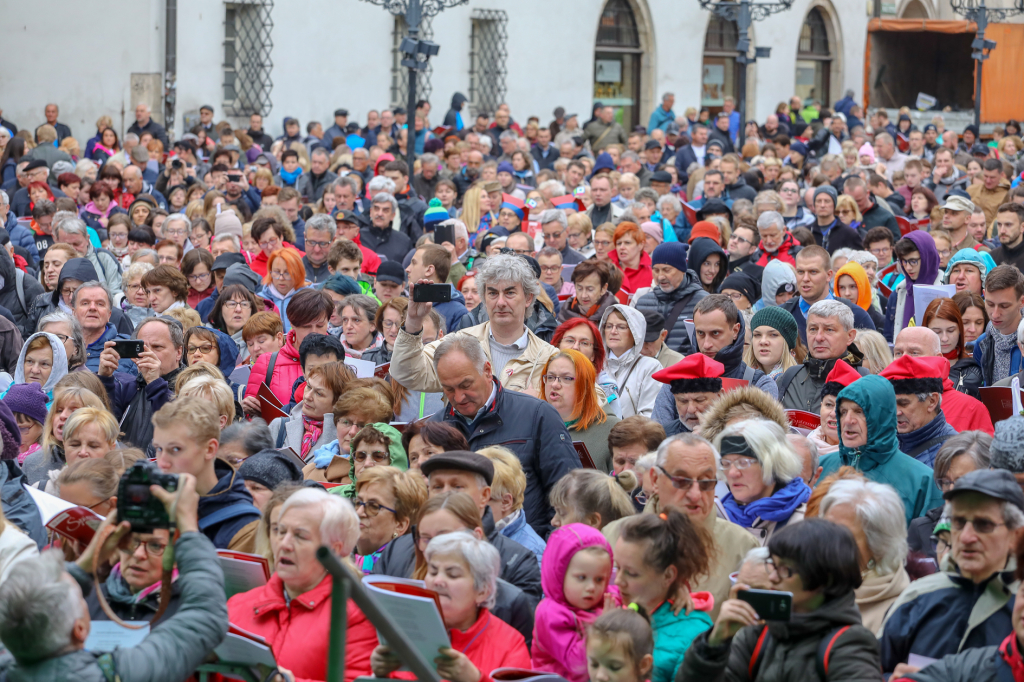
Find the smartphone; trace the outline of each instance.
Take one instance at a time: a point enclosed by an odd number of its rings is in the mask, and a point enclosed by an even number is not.
[[[242,181],[242,174],[238,173],[228,173],[227,178],[229,182],[233,182],[237,183]]]
[[[790,621],[793,594],[788,592],[754,589],[737,592],[737,599],[744,601],[753,606],[759,617],[768,621]]]
[[[455,245],[455,231],[454,224],[445,222],[438,225],[434,228],[434,243],[439,244],[446,242]]]
[[[113,348],[122,359],[139,358],[144,349],[144,340],[115,340]]]
[[[444,303],[451,301],[452,289],[451,285],[447,283],[442,283],[438,284],[415,284],[412,288],[412,302],[418,302]]]

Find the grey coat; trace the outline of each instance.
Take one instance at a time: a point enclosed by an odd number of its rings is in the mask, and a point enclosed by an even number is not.
[[[228,627],[227,607],[224,597],[224,581],[213,544],[198,531],[182,535],[175,545],[177,565],[180,572],[178,582],[181,587],[181,603],[177,613],[162,622],[138,646],[116,650],[112,655],[116,673],[123,682],[179,682],[187,678],[224,638]],[[106,678],[97,661],[98,655],[84,650],[79,650],[23,667],[15,663],[6,670],[8,682],[49,682],[59,680],[73,680],[77,682],[106,682]],[[92,579],[70,564],[69,571],[87,595],[92,589]]]
[[[297,454],[301,453],[301,447],[304,430],[302,416],[302,403],[300,402],[290,412],[291,417],[287,421],[283,418],[274,419],[269,426],[275,446],[278,442],[280,429],[284,426],[285,432],[284,442],[280,447],[291,447]],[[332,414],[325,415],[323,431],[320,437],[309,450],[308,457],[311,462],[313,452],[317,449],[324,446],[338,438]]]

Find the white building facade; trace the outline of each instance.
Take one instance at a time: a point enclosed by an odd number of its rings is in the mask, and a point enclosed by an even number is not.
[[[363,0],[343,0],[334,3],[262,0],[228,3],[212,0],[94,0],[86,4],[55,0],[21,3],[5,0],[3,14],[9,28],[2,43],[9,67],[0,71],[0,108],[5,118],[27,128],[42,124],[45,103],[58,102],[61,116],[83,146],[100,114],[110,115],[120,133],[133,123],[135,103],[150,102],[156,121],[165,121],[165,93],[173,92],[174,134],[179,136],[205,103],[215,107],[215,119],[247,126],[250,111],[262,111],[268,133],[279,136],[285,116],[331,125],[334,109],[348,108],[352,120],[364,122],[368,110],[406,104],[405,72],[397,46],[404,32],[404,21]],[[428,19],[421,36],[441,46],[421,80],[433,108],[430,125],[440,124],[454,91],[468,95],[471,111],[490,111],[500,102],[508,102],[517,121],[536,114],[545,125],[558,105],[586,120],[595,99],[620,107],[623,124],[645,123],[664,92],[674,92],[678,116],[689,106],[718,109],[726,95],[736,96],[736,27],[701,10],[697,0],[471,0]],[[870,3],[860,0],[795,0],[790,9],[754,23],[750,43],[772,51],[748,69],[748,116],[761,121],[793,93],[831,104],[851,88],[859,100],[864,86],[864,52]],[[164,88],[168,52],[177,61],[173,91]],[[176,37],[168,51],[168,26]]]

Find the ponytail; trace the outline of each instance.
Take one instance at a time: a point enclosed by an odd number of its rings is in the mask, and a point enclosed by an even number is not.
[[[644,561],[659,571],[663,571],[671,565],[677,566],[678,582],[690,583],[699,577],[708,575],[713,561],[713,540],[707,529],[697,525],[686,515],[673,509],[659,515],[643,514],[631,518],[624,523],[621,533],[622,540],[637,544],[646,543]]]

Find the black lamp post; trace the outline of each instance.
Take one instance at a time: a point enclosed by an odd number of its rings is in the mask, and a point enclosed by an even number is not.
[[[1004,23],[1010,17],[1024,13],[1024,0],[1015,0],[1013,7],[1005,8],[993,8],[987,7],[984,0],[949,0],[954,12],[962,16],[968,21],[976,22],[977,28],[976,37],[971,46],[973,51],[971,56],[976,62],[976,73],[974,111],[974,124],[980,128],[981,122],[981,103],[983,63],[988,57],[988,53],[996,47],[996,42],[984,38],[988,22]]]
[[[395,16],[403,14],[409,35],[403,39],[400,46],[403,57],[401,65],[409,69],[408,80],[407,135],[406,150],[408,161],[408,172],[410,185],[414,176],[415,120],[417,73],[426,69],[429,58],[438,54],[439,44],[418,38],[422,18],[434,16],[444,9],[467,3],[469,0],[364,0],[383,7]]]
[[[737,87],[737,110],[740,115],[740,130],[742,134],[746,119],[746,93],[747,67],[758,59],[770,57],[770,47],[756,47],[754,56],[749,55],[750,47],[749,30],[753,21],[760,21],[772,14],[791,9],[794,0],[780,0],[776,2],[753,2],[749,0],[734,1],[730,0],[699,0],[702,9],[711,11],[717,16],[736,23],[738,31],[737,50],[739,54],[736,60],[740,66]]]

